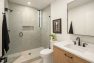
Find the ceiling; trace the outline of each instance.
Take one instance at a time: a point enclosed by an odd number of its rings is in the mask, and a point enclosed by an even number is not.
[[[11,2],[19,4],[28,6],[35,8],[39,10],[44,8],[48,6],[53,0],[9,0],[9,2]],[[31,4],[29,5],[27,3],[27,2],[31,2]]]
[[[75,0],[73,1],[68,4],[68,9],[71,9],[78,6],[91,2],[94,2],[94,0]]]

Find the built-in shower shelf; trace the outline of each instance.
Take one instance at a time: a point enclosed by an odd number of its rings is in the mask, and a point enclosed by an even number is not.
[[[22,29],[25,31],[34,30],[34,26],[22,26]]]

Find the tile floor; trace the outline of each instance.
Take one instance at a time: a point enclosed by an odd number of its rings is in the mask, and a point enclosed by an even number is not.
[[[13,54],[11,57],[11,54],[8,58],[8,60],[9,58],[8,63],[42,63],[42,60],[40,56],[40,51],[44,49],[45,48],[42,47],[38,48],[30,50],[25,51],[20,53],[21,54],[17,57],[14,57],[17,55]]]
[[[43,63],[42,60],[43,59],[39,59],[37,60],[29,63]]]
[[[42,63],[42,61],[41,57],[37,57],[33,59],[32,59],[22,62],[23,63]]]
[[[41,57],[39,57],[29,60],[22,62],[15,62],[18,63],[43,63]],[[16,63],[14,62],[13,62],[15,58],[12,58],[11,61],[7,62],[8,63]]]

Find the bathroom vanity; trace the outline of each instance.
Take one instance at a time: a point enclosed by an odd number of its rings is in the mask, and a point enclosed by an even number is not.
[[[54,58],[54,63],[89,63],[89,62],[73,54],[71,54],[71,53],[59,48],[55,46],[54,47],[54,54],[53,52]]]
[[[93,52],[92,52],[88,49],[92,46],[94,45],[90,45],[86,47],[83,47],[72,44],[72,42],[70,43],[63,41],[65,42],[59,42],[54,44],[54,48],[53,51],[54,49],[53,56],[53,63],[94,63],[94,57]],[[89,48],[89,46],[90,46],[90,47]]]

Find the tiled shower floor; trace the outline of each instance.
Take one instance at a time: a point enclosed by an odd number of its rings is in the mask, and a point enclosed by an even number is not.
[[[33,59],[22,62],[20,63],[43,63],[41,58],[39,57],[34,59]],[[15,59],[18,59],[16,58],[12,58],[10,62],[9,60],[8,63],[13,63]],[[19,63],[18,61],[17,63]]]
[[[43,63],[41,57],[36,57],[38,58],[33,59],[23,62],[24,63]]]
[[[43,59],[39,59],[37,60],[29,63],[43,63],[42,60]]]
[[[42,60],[40,56],[40,51],[44,49],[45,48],[42,47],[38,48],[26,51],[20,53],[20,56],[12,57],[9,59],[8,58],[8,62],[6,63],[42,63]]]

